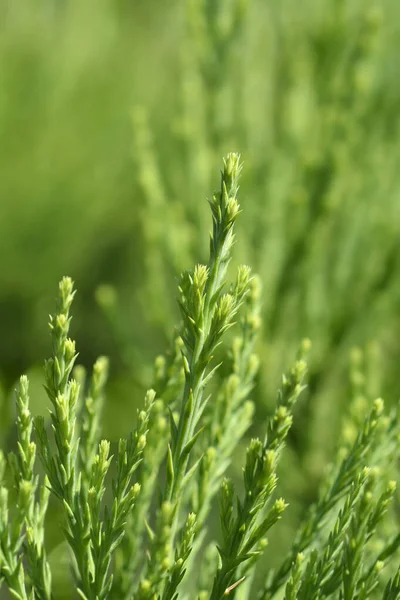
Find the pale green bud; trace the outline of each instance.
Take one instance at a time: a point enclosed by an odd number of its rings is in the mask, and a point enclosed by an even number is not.
[[[145,398],[145,407],[147,411],[153,404],[155,400],[156,394],[155,390],[151,389],[150,389],[148,390],[147,390]]]
[[[374,411],[376,412],[377,416],[380,416],[382,413],[384,409],[384,401],[381,399],[383,398],[379,398],[374,401]]]
[[[308,338],[304,338],[301,343],[301,354],[302,356],[306,354],[310,351],[312,347],[312,343],[310,339]]]
[[[108,459],[110,448],[110,443],[109,441],[104,439],[100,441],[99,446],[99,456],[101,461],[105,461]]]
[[[193,284],[196,289],[203,295],[207,281],[208,277],[208,268],[204,265],[198,264],[195,268],[193,276]]]
[[[376,573],[380,573],[384,567],[385,566],[383,561],[378,560],[375,564],[374,567],[374,569]]]
[[[254,315],[254,314],[248,316],[247,321],[248,325],[249,325],[253,332],[257,332],[260,328],[262,323],[262,318],[258,315]]]
[[[226,206],[226,215],[229,222],[233,222],[239,213],[240,211],[240,206],[235,197],[229,197]]]
[[[238,270],[236,284],[235,289],[236,295],[240,298],[248,291],[251,274],[251,268],[246,265],[241,265]]]
[[[170,567],[171,566],[171,562],[169,558],[167,557],[165,558],[164,558],[161,564],[161,567],[163,571],[167,571]]]
[[[68,318],[65,314],[61,314],[56,316],[56,326],[62,331],[66,329],[68,322]]]
[[[165,376],[166,360],[164,356],[161,355],[156,358],[154,365],[155,369],[155,375],[158,380],[164,377]]]
[[[31,482],[26,480],[22,480],[19,485],[18,496],[18,503],[21,509],[25,511],[27,510],[31,502],[32,497],[33,493],[33,488]]]
[[[73,290],[73,282],[71,278],[67,276],[64,276],[62,280],[60,281],[59,288],[61,295],[63,298],[67,298],[72,294]]]
[[[232,313],[235,308],[235,302],[233,296],[230,294],[224,294],[221,298],[217,306],[216,315],[217,319],[221,326],[227,321],[228,321]]]
[[[104,356],[99,356],[94,365],[93,370],[95,377],[101,377],[103,374],[108,372],[109,366],[109,360],[108,358]]]
[[[267,473],[272,472],[275,468],[275,467],[277,460],[277,456],[275,451],[273,450],[269,450],[266,452],[265,459],[265,470]]]
[[[186,523],[188,528],[193,528],[196,523],[196,518],[197,518],[195,513],[189,513],[188,518],[187,516],[187,521]]]
[[[284,500],[283,498],[280,498],[276,500],[274,504],[274,509],[276,513],[281,514],[282,514],[287,507],[288,505]]]
[[[71,339],[67,338],[65,341],[64,347],[65,357],[66,362],[69,363],[75,357],[76,351],[76,347],[75,342]]]
[[[223,179],[228,189],[232,186],[234,182],[240,174],[241,167],[240,160],[240,155],[237,153],[229,153],[224,161]]]
[[[139,451],[143,450],[145,448],[147,439],[145,434],[141,434],[143,435],[139,436],[137,444],[137,447]]]
[[[285,406],[280,406],[277,410],[275,414],[275,419],[280,422],[282,422],[286,420],[290,413],[289,412],[288,408]]]
[[[261,279],[258,275],[254,275],[249,282],[250,296],[252,301],[254,302],[260,299],[262,291],[262,286]]]
[[[145,594],[146,594],[151,591],[152,587],[152,586],[151,582],[147,579],[145,579],[140,582],[140,591]]]
[[[268,546],[268,542],[267,538],[263,538],[259,541],[258,546],[258,550],[262,552]]]
[[[258,355],[254,354],[253,353],[250,357],[249,362],[249,371],[253,376],[258,372],[260,365],[260,359]]]
[[[68,420],[68,401],[66,397],[62,394],[59,394],[56,399],[56,411],[59,421],[64,422]]]
[[[173,516],[174,512],[174,507],[172,503],[168,501],[166,501],[162,504],[161,509],[162,518],[163,522],[169,523],[171,520]]]
[[[300,360],[296,362],[294,369],[294,374],[296,378],[297,382],[298,381],[302,380],[307,370],[307,364],[304,360]]]
[[[132,487],[132,497],[136,498],[139,494],[141,489],[141,485],[140,484],[136,482]]]
[[[117,303],[117,293],[114,287],[110,285],[104,284],[97,287],[95,294],[95,298],[99,306],[100,306],[104,309],[109,309],[114,307]]]
[[[75,380],[74,379],[69,382],[68,390],[70,407],[74,407],[78,401],[80,389],[79,383]]]
[[[305,554],[302,552],[301,552],[297,554],[296,558],[296,562],[299,566],[300,565],[304,562],[305,558]]]

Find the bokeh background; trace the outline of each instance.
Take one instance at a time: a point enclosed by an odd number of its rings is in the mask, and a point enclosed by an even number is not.
[[[29,372],[34,413],[46,410],[40,368],[51,351],[46,316],[53,310],[58,281],[65,273],[74,279],[78,290],[72,330],[84,365],[89,367],[100,353],[110,356],[112,367],[103,433],[114,441],[129,430],[146,388],[151,384],[154,358],[167,348],[177,322],[176,279],[181,270],[206,259],[210,221],[206,199],[218,185],[222,155],[240,150],[244,164],[240,197],[243,210],[238,226],[235,263],[249,263],[260,275],[264,284],[263,330],[259,346],[262,367],[254,395],[260,425],[272,407],[282,371],[288,367],[304,335],[312,339],[309,387],[294,427],[287,462],[292,474],[283,489],[299,512],[314,497],[316,486],[333,448],[354,384],[348,374],[351,349],[360,346],[368,377],[363,383],[367,396],[383,395],[390,404],[399,397],[400,321],[400,158],[399,125],[400,95],[400,2],[394,0],[143,0],[0,0],[0,435],[4,448],[12,446],[13,392],[19,374]],[[282,530],[290,537],[291,518]]]

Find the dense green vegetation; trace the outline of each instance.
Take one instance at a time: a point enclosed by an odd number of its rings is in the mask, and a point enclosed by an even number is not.
[[[79,291],[75,304],[73,333],[79,348],[79,361],[89,368],[99,354],[108,355],[111,366],[105,404],[103,435],[113,442],[130,433],[144,394],[163,373],[163,359],[153,359],[170,346],[179,317],[175,282],[180,272],[207,258],[209,222],[206,198],[217,185],[216,171],[223,155],[232,150],[240,151],[244,165],[240,191],[243,213],[237,224],[237,243],[231,270],[243,261],[259,274],[263,287],[257,348],[260,364],[251,396],[256,410],[252,433],[263,438],[281,380],[304,337],[312,339],[307,389],[297,409],[279,472],[281,493],[290,504],[264,557],[269,567],[284,556],[307,506],[317,498],[319,482],[332,458],[341,428],[350,436],[377,397],[383,396],[388,407],[395,406],[400,392],[398,383],[400,279],[400,191],[398,125],[399,86],[397,76],[400,6],[395,0],[305,0],[302,4],[293,0],[189,0],[167,3],[81,0],[0,3],[0,129],[1,133],[0,188],[0,330],[3,337],[0,352],[0,435],[5,451],[15,447],[13,391],[20,373],[29,371],[32,413],[44,414],[48,402],[42,390],[41,363],[49,351],[44,316],[51,310],[55,283],[65,272],[72,276]],[[60,520],[57,502],[50,503],[47,532],[49,560],[54,563],[54,582],[70,577],[64,564],[67,551],[57,526]],[[240,443],[233,457],[232,476],[237,479],[242,461]],[[218,386],[230,373],[226,360],[214,378]]]
[[[247,449],[243,470],[243,493],[237,493],[232,479],[224,477],[234,451],[251,424],[254,403],[249,401],[259,364],[255,343],[260,326],[260,282],[248,266],[239,266],[234,284],[227,285],[227,274],[235,238],[235,223],[240,213],[238,186],[242,166],[239,155],[231,152],[224,161],[220,189],[211,198],[212,228],[208,261],[182,273],[179,286],[180,325],[173,354],[168,359],[158,358],[155,388],[147,391],[143,408],[137,411],[137,425],[127,438],[120,438],[114,462],[110,442],[101,438],[101,421],[109,361],[103,357],[96,362],[86,394],[84,367],[76,367],[76,343],[69,337],[74,284],[67,276],[60,282],[57,309],[49,322],[54,352],[44,367],[45,388],[50,404],[50,428],[42,415],[34,419],[30,410],[29,379],[22,375],[17,394],[17,450],[6,457],[0,452],[0,580],[16,600],[48,600],[60,594],[59,582],[54,582],[46,549],[47,511],[50,492],[58,504],[73,580],[71,587],[82,600],[130,599],[147,600],[176,600],[182,597],[221,600],[226,596],[274,598],[285,585],[285,599],[316,600],[320,598],[400,598],[400,576],[392,560],[400,545],[400,537],[392,509],[397,483],[390,477],[398,471],[400,428],[398,409],[384,415],[384,402],[379,397],[369,408],[357,394],[353,400],[351,417],[344,427],[339,450],[320,491],[294,535],[289,550],[278,559],[275,570],[269,570],[267,578],[253,585],[256,567],[268,543],[267,533],[281,518],[288,505],[283,498],[275,497],[278,481],[278,466],[293,420],[293,409],[303,390],[310,340],[303,340],[294,366],[283,376],[274,411],[267,420],[264,440],[252,438]],[[217,387],[210,387],[221,363],[215,365],[215,354],[240,316],[240,332],[220,357],[230,369]],[[206,541],[208,516],[219,491],[220,541]],[[35,472],[35,459],[38,452],[45,475],[42,479]],[[393,576],[383,581],[382,570]]]

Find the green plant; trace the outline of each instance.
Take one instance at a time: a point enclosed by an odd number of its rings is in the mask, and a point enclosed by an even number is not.
[[[251,424],[252,406],[249,400],[259,365],[254,348],[260,325],[260,283],[247,266],[239,267],[235,281],[227,287],[228,266],[231,259],[235,222],[240,212],[237,196],[241,166],[238,154],[229,154],[224,161],[220,189],[210,201],[213,224],[208,262],[182,274],[179,287],[181,323],[170,357],[157,359],[154,390],[149,390],[132,433],[117,444],[115,460],[110,454],[110,442],[101,439],[101,413],[109,363],[104,357],[97,360],[86,392],[83,368],[74,367],[77,356],[74,342],[69,338],[70,312],[75,292],[70,278],[61,280],[56,313],[49,320],[54,354],[45,364],[45,387],[50,403],[50,423],[30,413],[28,379],[22,376],[17,397],[17,450],[7,460],[0,454],[0,578],[16,600],[57,598],[58,590],[52,588],[51,571],[45,547],[46,513],[50,493],[62,509],[64,538],[69,545],[75,590],[83,600],[127,599],[172,600],[183,598],[222,600],[225,596],[263,599],[278,597],[283,588],[286,600],[314,600],[326,598],[349,600],[400,598],[399,575],[392,561],[400,545],[400,535],[393,506],[400,434],[398,411],[385,414],[383,400],[375,400],[367,410],[360,400],[361,379],[358,355],[354,355],[353,377],[355,393],[336,458],[326,476],[318,499],[312,504],[287,553],[279,558],[264,585],[257,576],[257,567],[267,546],[267,535],[288,507],[284,499],[277,497],[279,465],[292,424],[296,403],[303,390],[307,367],[305,360],[311,342],[303,341],[294,365],[283,378],[274,410],[266,422],[264,439],[252,438],[244,459],[242,492],[225,476],[236,446]],[[220,532],[216,543],[207,531],[213,499],[219,493]],[[34,472],[37,450],[46,475],[42,478]],[[239,330],[233,338],[227,333],[239,320]],[[220,379],[215,376],[223,360]],[[388,571],[386,588],[382,573]]]

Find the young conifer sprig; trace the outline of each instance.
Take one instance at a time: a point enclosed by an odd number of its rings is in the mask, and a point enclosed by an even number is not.
[[[342,561],[343,565],[342,572],[342,594],[343,600],[353,600],[353,598],[369,598],[379,581],[377,575],[376,568],[378,561],[374,562],[368,570],[368,561],[365,555],[370,539],[375,535],[377,527],[382,520],[394,496],[396,489],[396,482],[390,481],[380,495],[377,486],[379,479],[379,473],[377,469],[371,469],[369,480],[365,486],[359,503],[353,512],[348,530],[345,537],[342,554]],[[379,561],[382,568],[384,563]]]
[[[35,423],[39,449],[51,490],[62,502],[66,518],[65,536],[74,554],[78,571],[79,591],[82,598],[91,598],[92,573],[91,568],[92,564],[90,544],[90,515],[80,477],[76,469],[77,464],[78,440],[75,430],[76,424],[76,410],[80,391],[77,382],[69,379],[76,359],[75,343],[68,337],[70,322],[70,308],[75,294],[72,280],[65,276],[60,283],[56,314],[50,317],[50,328],[52,336],[53,356],[45,364],[45,387],[53,408],[50,412],[53,432],[57,451],[53,454],[43,418],[38,416]]]
[[[13,461],[19,471],[14,470],[14,478],[17,486],[24,485],[31,488],[30,496],[25,517],[27,569],[35,596],[40,600],[51,600],[51,574],[44,546],[44,523],[49,497],[49,492],[46,480],[39,486],[39,478],[34,473],[34,468],[36,453],[36,444],[31,440],[33,425],[33,419],[29,407],[29,382],[26,376],[21,376],[20,381],[20,387],[17,396],[17,421],[18,447],[17,460]],[[38,487],[40,491],[38,502],[35,497]]]
[[[229,263],[234,239],[233,227],[239,212],[239,205],[237,200],[238,180],[241,171],[240,158],[238,154],[229,154],[225,160],[221,178],[221,190],[215,194],[210,202],[213,219],[213,227],[210,243],[210,257],[207,265],[198,265],[192,273],[185,273],[182,277],[180,289],[181,293],[180,305],[183,323],[182,338],[185,346],[183,356],[185,375],[185,383],[178,423],[172,422],[172,438],[167,481],[164,499],[175,500],[185,476],[190,453],[199,432],[197,428],[206,403],[203,399],[203,392],[214,371],[207,373],[207,369],[222,335],[231,325],[246,292],[250,276],[250,270],[246,267],[240,267],[236,284],[231,293],[223,293]]]
[[[146,569],[147,560],[142,551],[146,522],[153,499],[156,494],[156,486],[161,466],[166,454],[169,440],[168,410],[174,412],[183,388],[185,379],[182,362],[183,339],[179,336],[172,340],[171,348],[165,357],[161,355],[155,359],[154,388],[158,398],[154,403],[149,424],[149,432],[142,462],[139,470],[137,479],[141,487],[141,491],[133,511],[127,523],[126,533],[119,548],[116,553],[116,566],[113,587],[113,591],[119,599],[130,599],[137,584],[138,573]],[[151,531],[147,523],[147,532]],[[150,544],[154,537],[150,536]]]
[[[383,549],[373,558],[372,563],[368,564],[364,570],[363,575],[361,579],[361,582],[364,586],[364,582],[373,578],[377,571],[382,570],[397,553],[400,547],[400,533],[396,532],[393,536],[391,536],[387,542],[385,539]]]
[[[146,439],[150,415],[154,402],[154,392],[150,390],[146,396],[144,410],[138,412],[138,426],[128,438],[119,441],[115,478],[112,487],[113,502],[110,510],[105,506],[103,515],[103,499],[106,488],[106,477],[111,463],[109,442],[105,440],[100,442],[94,455],[99,433],[95,414],[88,410],[93,402],[86,402],[83,422],[84,428],[82,457],[87,461],[87,469],[80,473],[78,458],[79,442],[76,431],[76,413],[79,394],[79,384],[70,378],[76,356],[74,342],[68,339],[68,333],[70,320],[69,311],[74,295],[72,281],[65,277],[60,284],[60,292],[57,314],[49,320],[52,333],[54,356],[46,364],[45,371],[47,392],[54,408],[50,413],[57,452],[53,455],[42,418],[37,420],[36,427],[41,455],[52,491],[61,499],[65,510],[66,522],[65,536],[75,556],[78,573],[78,592],[83,600],[105,600],[110,592],[114,576],[109,572],[113,554],[124,536],[126,522],[133,508],[141,486],[132,482],[132,477],[141,461]],[[99,411],[107,370],[107,361],[101,358],[95,366],[91,389],[91,398]]]
[[[202,447],[205,448],[196,479],[196,486],[193,501],[193,509],[197,516],[197,527],[199,531],[188,564],[186,580],[191,580],[192,570],[197,568],[194,561],[206,534],[206,523],[213,499],[220,488],[226,470],[230,463],[234,450],[250,425],[253,414],[253,404],[248,398],[253,388],[259,365],[259,360],[254,350],[260,327],[260,311],[261,283],[258,277],[254,276],[249,283],[249,291],[245,298],[243,313],[240,324],[240,334],[235,337],[232,344],[230,374],[223,380],[214,405],[208,412],[208,419]]]
[[[23,524],[30,491],[23,497],[22,487],[21,492],[18,496],[16,510],[13,519],[10,515],[9,498],[8,489],[1,485],[0,493],[0,585],[4,580],[12,596],[18,600],[28,600],[30,597],[26,585],[26,575],[20,552],[23,542]]]
[[[143,552],[144,538],[144,533],[146,529],[146,523],[153,499],[157,492],[156,487],[160,466],[166,454],[168,435],[168,418],[166,414],[164,403],[160,398],[154,402],[150,417],[146,446],[144,450],[143,459],[140,465],[137,477],[141,490],[135,505],[135,509],[129,517],[125,530],[125,535],[116,553],[116,567],[114,575],[113,592],[119,600],[131,598],[137,582],[137,576],[147,559]]]
[[[243,474],[245,493],[243,501],[235,496],[233,485],[228,479],[222,485],[220,501],[220,514],[223,541],[219,549],[221,563],[216,572],[210,600],[221,600],[231,588],[241,577],[240,566],[246,567],[247,561],[254,559],[262,552],[265,535],[281,516],[286,507],[284,499],[277,499],[268,509],[268,504],[277,484],[277,464],[288,432],[292,422],[292,408],[304,388],[303,383],[306,371],[306,364],[302,356],[309,347],[309,340],[303,342],[299,359],[288,375],[283,377],[282,387],[278,394],[278,402],[274,415],[270,418],[264,443],[257,439],[252,440],[248,449]],[[236,502],[237,508],[235,514],[234,507]]]
[[[301,585],[302,579],[302,574],[305,557],[303,553],[299,553],[293,563],[291,571],[290,576],[286,585],[285,592],[284,600],[297,600],[299,590]]]
[[[97,452],[101,429],[100,424],[104,400],[104,391],[108,376],[109,366],[107,357],[99,357],[93,367],[93,372],[88,393],[84,400],[82,410],[79,416],[80,425],[80,436],[79,451],[80,465],[85,483],[90,480],[93,463]]]
[[[91,538],[93,561],[93,579],[92,590],[93,598],[103,600],[108,597],[113,581],[113,575],[109,573],[112,558],[115,551],[125,534],[126,523],[133,509],[140,490],[140,485],[136,483],[132,485],[132,477],[140,464],[146,443],[149,419],[154,404],[155,394],[151,389],[146,395],[144,409],[138,412],[138,424],[136,429],[127,439],[121,439],[118,446],[117,467],[116,477],[113,482],[113,503],[110,513],[106,507],[104,521],[101,517],[102,500],[105,490],[104,482],[110,465],[109,451],[110,443],[104,440],[99,444],[99,452],[94,460],[91,485],[88,496],[91,521]]]
[[[301,585],[297,596],[298,600],[313,600],[329,596],[340,583],[341,567],[341,563],[340,558],[345,534],[349,526],[352,515],[356,509],[361,497],[366,483],[370,474],[370,470],[365,467],[355,482],[353,482],[343,505],[339,512],[332,529],[329,534],[326,545],[320,554],[317,550],[313,550],[304,571]]]
[[[145,577],[141,582],[138,590],[134,597],[140,600],[152,600],[157,597],[171,565],[171,548],[174,531],[174,522],[177,506],[168,501],[164,501],[158,509],[154,533],[148,525],[148,532],[150,540],[149,555],[149,561]]]
[[[70,278],[65,277],[60,283],[57,310],[55,315],[50,317],[49,327],[52,335],[53,357],[45,362],[45,387],[53,408],[50,413],[57,450],[57,457],[52,457],[42,417],[36,420],[36,427],[42,459],[46,468],[53,492],[63,501],[73,504],[76,485],[75,461],[77,452],[77,442],[75,434],[76,414],[76,406],[79,395],[79,388],[75,380],[69,380],[77,355],[75,349],[75,342],[68,338],[69,328],[71,319],[69,313],[74,296],[73,284]]]
[[[327,540],[323,545],[318,544],[310,555],[306,568],[301,572],[295,562],[292,567],[292,573],[286,589],[295,576],[297,583],[296,599],[301,600],[316,600],[322,598],[337,597],[338,592],[342,600],[366,600],[372,597],[380,582],[380,574],[384,566],[383,562],[375,562],[370,570],[366,566],[369,544],[393,497],[395,490],[394,482],[390,482],[381,494],[377,494],[377,485],[381,483],[379,473],[376,469],[364,468],[351,487]]]
[[[251,269],[240,266],[236,281],[229,292],[223,292],[234,239],[233,227],[239,211],[239,205],[237,200],[238,180],[241,171],[240,158],[238,154],[229,154],[225,160],[221,176],[221,189],[210,202],[213,221],[208,265],[197,265],[193,271],[182,274],[180,286],[180,304],[182,319],[181,337],[183,341],[182,354],[185,378],[178,423],[171,410],[171,443],[168,449],[166,483],[162,496],[161,515],[168,515],[168,520],[158,520],[154,534],[150,535],[150,560],[146,573],[145,585],[141,585],[139,598],[149,598],[156,594],[162,580],[166,576],[171,556],[172,544],[179,519],[179,507],[183,490],[198,466],[201,456],[188,468],[191,453],[202,430],[198,425],[208,400],[203,398],[204,390],[211,379],[217,367],[209,371],[208,367],[224,332],[232,326],[234,318],[248,290]],[[164,531],[170,529],[169,542],[163,543]]]
[[[176,551],[173,563],[168,572],[166,584],[163,591],[162,600],[175,600],[177,597],[177,589],[185,573],[185,569],[187,561],[192,551],[193,541],[196,531],[196,516],[194,513],[190,513],[187,518],[185,525],[182,530],[180,543]]]
[[[17,454],[10,453],[9,462],[12,471],[17,498],[17,506],[12,517],[8,518],[8,494],[5,488],[0,489],[1,502],[0,515],[0,578],[4,578],[12,595],[16,598],[27,598],[33,595],[40,600],[49,600],[51,596],[51,575],[44,547],[44,519],[47,507],[48,493],[45,484],[41,486],[40,499],[36,502],[35,494],[39,486],[38,476],[33,474],[36,454],[36,445],[32,440],[33,419],[29,409],[29,383],[27,377],[23,376],[20,380],[20,386],[17,395],[17,423],[18,450]],[[25,582],[25,569],[30,578],[30,593]],[[22,561],[24,549],[26,553],[27,563],[24,569]],[[1,486],[2,473],[0,473],[0,484]],[[3,465],[0,465],[0,471],[3,471]]]
[[[347,493],[357,476],[365,465],[366,457],[374,441],[379,423],[379,419],[383,411],[383,401],[379,399],[374,402],[371,412],[366,416],[362,427],[354,442],[340,462],[326,484],[317,503],[310,508],[307,518],[298,531],[289,554],[282,563],[265,587],[259,594],[259,600],[271,598],[284,583],[297,555],[307,549],[313,542],[317,534],[326,521],[326,517],[332,509],[343,497]]]

